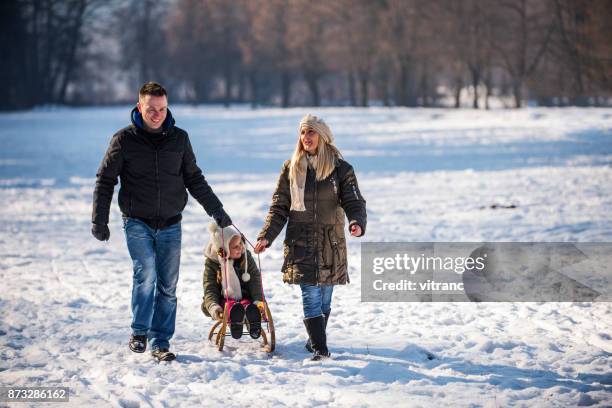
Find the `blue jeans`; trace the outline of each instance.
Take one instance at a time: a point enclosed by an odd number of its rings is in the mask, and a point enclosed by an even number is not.
[[[159,348],[169,348],[169,341],[174,334],[177,306],[176,289],[179,273],[181,246],[181,226],[180,222],[164,229],[153,229],[141,220],[130,218],[124,218],[124,228],[128,250],[133,262],[132,310],[133,316],[131,327],[134,335],[147,335],[152,349]]]
[[[331,310],[331,304],[333,289],[333,285],[314,285],[300,284],[302,295],[303,309],[305,318],[309,318],[318,316],[329,313]]]

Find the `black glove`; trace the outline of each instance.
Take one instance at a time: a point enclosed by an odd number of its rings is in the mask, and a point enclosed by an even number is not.
[[[232,225],[232,221],[228,214],[226,213],[222,207],[221,207],[215,211],[212,215],[212,216],[219,227],[224,228],[229,226]]]
[[[97,239],[101,241],[108,241],[110,237],[110,232],[108,226],[105,224],[102,225],[98,224],[92,224],[92,235]]]

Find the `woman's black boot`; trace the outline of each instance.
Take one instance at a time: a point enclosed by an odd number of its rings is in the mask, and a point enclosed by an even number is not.
[[[307,330],[313,351],[313,356],[311,360],[317,361],[330,356],[326,342],[325,323],[325,319],[323,315],[304,319],[304,323]]]
[[[314,351],[311,345],[310,338],[309,338],[306,343],[305,346],[306,350],[311,353],[315,352]],[[326,332],[326,329],[329,318],[331,312],[327,312],[329,313],[324,313],[324,318],[325,322],[324,326]]]

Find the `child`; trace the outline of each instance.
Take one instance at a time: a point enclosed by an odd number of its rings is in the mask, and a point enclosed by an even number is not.
[[[241,338],[243,330],[243,322],[245,315],[249,325],[249,333],[252,338],[259,338],[261,333],[261,316],[260,307],[263,307],[260,273],[250,252],[246,249],[241,235],[232,225],[222,229],[212,222],[208,227],[212,238],[204,250],[205,260],[205,270],[203,276],[203,282],[204,294],[201,308],[204,314],[215,320],[221,320],[227,291],[230,331],[233,338]],[[223,258],[227,254],[227,258]]]

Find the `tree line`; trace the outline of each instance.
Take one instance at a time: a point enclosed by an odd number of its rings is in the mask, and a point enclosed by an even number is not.
[[[473,108],[489,108],[492,97],[519,108],[529,100],[545,106],[590,106],[609,105],[612,98],[612,4],[610,0],[187,0],[16,0],[0,2],[0,28],[5,61],[0,66],[0,79],[6,91],[0,109],[24,109],[47,104],[91,105],[130,102],[136,89],[145,81],[154,80],[166,84],[173,102],[199,103],[250,103],[254,106],[336,105],[351,106],[461,106],[468,101]]]

